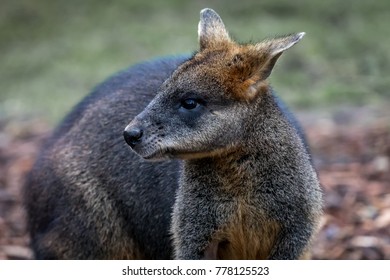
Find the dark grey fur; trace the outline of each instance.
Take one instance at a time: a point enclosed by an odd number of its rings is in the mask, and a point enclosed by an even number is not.
[[[124,127],[146,106],[155,95],[160,85],[187,57],[169,57],[141,64],[117,74],[98,87],[68,115],[44,146],[26,184],[25,191],[25,202],[32,247],[37,259],[93,259],[126,258],[117,251],[128,250],[131,257],[134,245],[140,253],[139,258],[150,259],[172,259],[172,248],[169,230],[171,209],[174,202],[178,173],[178,161],[154,163],[143,161],[129,149],[122,136]],[[92,206],[87,205],[86,199],[94,201]],[[104,235],[103,241],[99,241],[98,235]],[[90,192],[89,197],[85,197],[85,192]],[[121,234],[113,235],[118,230]],[[107,200],[101,200],[102,195]]]
[[[25,189],[25,200],[32,243],[36,259],[121,259],[126,258],[159,259],[178,258],[182,259],[219,258],[219,250],[232,251],[227,240],[219,238],[216,232],[235,221],[237,214],[242,207],[254,222],[248,225],[250,230],[262,227],[263,223],[274,222],[280,226],[273,249],[266,257],[273,259],[299,259],[308,248],[321,214],[321,190],[306,147],[302,131],[291,113],[273,94],[265,94],[249,103],[227,96],[222,86],[211,76],[205,75],[208,65],[214,58],[210,56],[193,64],[191,57],[164,58],[135,66],[114,76],[98,87],[74,109],[55,131],[44,147],[28,179]],[[126,133],[142,130],[133,141],[127,140],[134,150],[144,158],[166,160],[161,162],[145,161],[129,149],[121,135],[126,126]],[[186,98],[205,101],[193,111],[183,110],[182,103]],[[216,249],[209,249],[211,243]]]

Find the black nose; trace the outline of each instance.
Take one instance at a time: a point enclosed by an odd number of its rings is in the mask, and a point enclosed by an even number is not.
[[[143,133],[143,130],[139,128],[135,127],[137,128],[132,128],[128,130],[124,130],[123,135],[126,142],[129,146],[133,147],[139,142],[142,137]]]

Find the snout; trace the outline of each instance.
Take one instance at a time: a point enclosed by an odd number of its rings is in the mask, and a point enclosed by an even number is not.
[[[123,136],[125,141],[137,155],[147,160],[152,159],[154,160],[156,157],[162,153],[162,148],[161,150],[164,134],[160,130],[164,127],[160,124],[156,127],[155,123],[145,118],[137,116],[126,126],[123,132]]]
[[[142,138],[143,134],[143,129],[139,127],[128,127],[130,126],[126,127],[123,133],[124,138],[126,142],[130,147],[134,148],[136,144],[140,142]]]

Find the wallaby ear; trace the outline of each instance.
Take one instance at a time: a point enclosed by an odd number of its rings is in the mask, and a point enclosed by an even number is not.
[[[203,49],[215,47],[221,44],[231,41],[227,31],[222,20],[218,14],[212,9],[207,8],[200,11],[200,21],[198,27],[198,35],[201,52]]]
[[[277,60],[283,52],[291,47],[297,43],[302,39],[306,32],[299,32],[301,33],[294,34],[272,39],[266,40],[255,45],[255,47],[260,56],[264,58],[263,62],[261,66],[261,72],[260,76],[262,80],[266,79],[270,75],[275,64]]]
[[[250,100],[256,96],[260,87],[263,85],[263,81],[267,79],[271,73],[276,62],[283,52],[291,47],[302,39],[305,34],[305,32],[272,39],[268,39],[254,45],[248,47],[247,56],[247,61],[241,64],[241,67],[237,67],[239,75],[244,82],[244,89],[241,93],[245,99]],[[235,63],[236,65],[240,65],[240,63]]]

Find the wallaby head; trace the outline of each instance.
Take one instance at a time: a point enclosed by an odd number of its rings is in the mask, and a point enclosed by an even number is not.
[[[245,143],[245,133],[243,129],[245,122],[252,119],[251,117],[259,109],[257,105],[263,94],[268,94],[270,90],[268,85],[267,80],[277,60],[283,52],[295,44],[303,37],[305,33],[301,33],[265,40],[255,44],[238,44],[231,39],[219,15],[211,9],[205,9],[201,11],[198,29],[199,51],[190,59],[184,63],[163,83],[156,96],[146,108],[125,128],[124,135],[127,143],[141,156],[146,159],[181,158],[197,158],[217,154]]]

